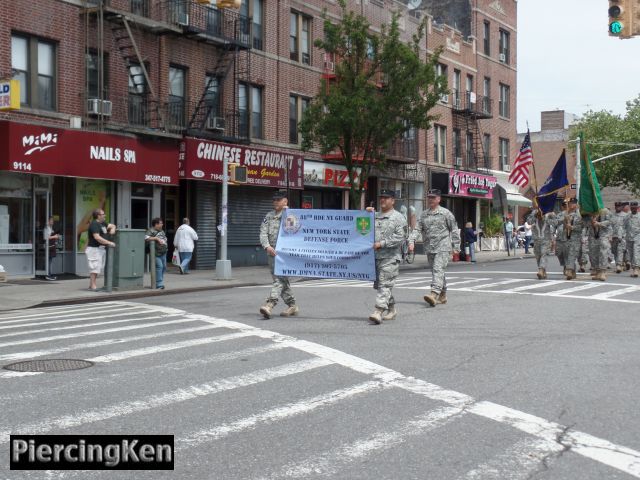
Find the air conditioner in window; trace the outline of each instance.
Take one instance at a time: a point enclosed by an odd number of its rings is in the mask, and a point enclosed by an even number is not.
[[[324,63],[324,68],[325,72],[328,72],[335,73],[335,63],[330,61],[326,61],[326,59]]]
[[[187,26],[189,25],[189,15],[185,12],[178,11],[174,12],[174,22],[180,25]]]
[[[100,115],[101,111],[101,103],[100,99],[90,98],[87,102],[87,113],[91,115]]]
[[[221,117],[210,116],[207,120],[206,128],[210,130],[224,130],[225,128],[225,119]]]
[[[448,103],[449,101],[449,95],[447,94],[443,94],[440,98],[440,102],[444,103]]]
[[[112,103],[113,102],[104,100],[102,103],[101,110],[101,114],[104,116],[111,116],[112,114]]]
[[[504,165],[504,171],[506,172],[510,172],[511,170],[511,165],[510,165],[506,164],[508,165]]]
[[[457,166],[461,166],[462,164],[462,157],[455,157],[454,160],[454,165]]]
[[[501,63],[505,63],[506,61],[506,55],[504,53],[500,53],[502,54],[499,54],[499,60]]]

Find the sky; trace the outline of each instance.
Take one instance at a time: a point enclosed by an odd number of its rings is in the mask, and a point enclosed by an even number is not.
[[[517,116],[518,132],[526,131],[528,120],[531,131],[540,131],[540,111],[560,109],[578,115],[590,110],[610,110],[616,113],[625,113],[625,102],[640,95],[640,37],[624,40],[608,36],[608,0],[518,0],[518,55]]]

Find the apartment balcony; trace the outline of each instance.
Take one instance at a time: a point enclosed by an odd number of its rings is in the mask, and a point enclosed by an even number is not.
[[[402,138],[395,141],[389,148],[386,153],[387,158],[398,162],[409,163],[413,163],[419,160],[418,142],[416,138]]]
[[[454,113],[472,117],[476,119],[488,119],[493,118],[493,100],[489,97],[478,95],[472,92],[462,92],[454,90],[452,96],[452,108]]]

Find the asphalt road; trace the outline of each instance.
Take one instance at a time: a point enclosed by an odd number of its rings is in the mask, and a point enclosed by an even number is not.
[[[557,261],[552,258],[549,281],[537,281],[533,259],[477,265],[460,264],[449,267],[449,303],[430,309],[422,299],[431,279],[426,270],[404,271],[395,290],[399,313],[397,320],[373,327],[366,322],[376,296],[369,283],[314,280],[295,284],[294,291],[301,309],[300,317],[263,320],[257,312],[267,293],[268,286],[151,298],[147,301],[109,303],[7,312],[0,315],[0,365],[30,358],[74,358],[95,361],[94,367],[76,371],[27,375],[0,370],[0,466],[0,478],[217,479],[300,478],[375,479],[597,479],[640,478],[640,417],[637,413],[640,327],[640,281],[612,273],[607,283],[594,283],[585,275],[572,282],[563,281]],[[168,434],[176,436],[176,466],[173,472],[10,472],[7,467],[9,433]]]

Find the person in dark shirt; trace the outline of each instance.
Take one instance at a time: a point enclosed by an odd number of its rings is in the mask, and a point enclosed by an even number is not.
[[[87,258],[90,277],[90,282],[89,291],[97,291],[96,281],[98,276],[104,268],[106,256],[106,247],[115,247],[115,243],[109,240],[107,236],[115,234],[116,229],[115,225],[106,223],[104,210],[100,209],[95,209],[92,213],[92,221],[89,227],[88,234],[88,245],[85,251]]]
[[[149,242],[153,241],[156,242],[155,250],[156,280],[156,289],[164,289],[163,277],[167,269],[166,256],[168,249],[168,244],[166,234],[162,229],[163,227],[163,221],[159,218],[154,218],[152,221],[152,228],[148,230],[145,236],[145,241]]]
[[[472,222],[467,222],[465,225],[464,238],[465,244],[469,250],[468,258],[467,259],[474,263],[476,262],[475,255],[475,244],[477,241],[477,234],[473,227]]]

